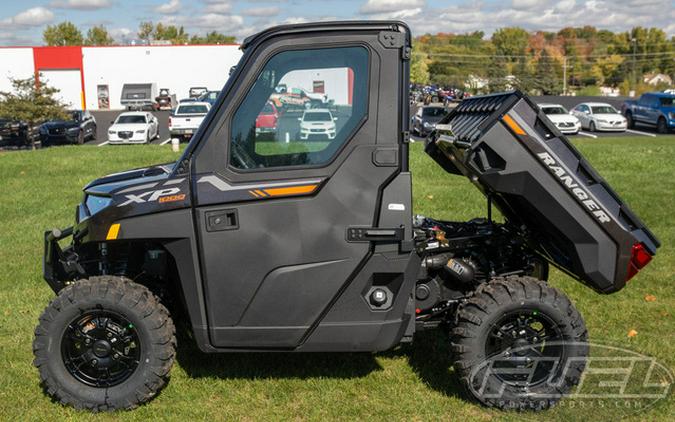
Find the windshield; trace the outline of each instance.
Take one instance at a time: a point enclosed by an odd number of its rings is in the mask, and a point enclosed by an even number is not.
[[[429,108],[424,108],[423,111],[422,115],[424,116],[431,117],[440,117],[445,115],[446,114],[446,110],[445,108],[437,107],[433,107]]]
[[[80,112],[78,111],[74,111],[70,113],[70,120],[73,121],[80,121]]]
[[[323,122],[332,121],[332,117],[330,113],[328,112],[308,112],[304,114],[303,119],[305,121],[314,121]]]
[[[208,111],[207,107],[204,105],[183,105],[178,107],[176,114],[206,114]]]
[[[266,103],[262,110],[261,114],[270,114],[274,113],[274,110],[271,104],[270,103]]]
[[[591,107],[593,115],[594,114],[616,114],[618,113],[616,109],[615,110],[612,106],[606,105],[608,106],[593,106]]]
[[[567,114],[567,110],[566,110],[562,107],[543,107],[542,110],[545,114],[550,115],[558,115]]]
[[[675,105],[675,97],[662,97],[661,99],[660,97],[660,102],[661,106],[671,106]]]
[[[119,116],[116,123],[123,124],[142,124],[146,123],[146,119],[145,116],[139,115],[122,115],[120,116]]]

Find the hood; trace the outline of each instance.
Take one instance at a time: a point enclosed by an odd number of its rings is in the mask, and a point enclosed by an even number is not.
[[[147,129],[148,124],[146,123],[127,123],[121,124],[117,123],[110,126],[109,130],[120,131],[130,131],[143,130]]]
[[[603,113],[599,114],[593,114],[593,117],[599,119],[607,120],[612,121],[625,121],[625,119],[623,115],[612,113]]]
[[[570,123],[578,123],[579,121],[576,117],[568,114],[550,114],[546,115],[552,122],[557,123],[567,122]]]
[[[110,196],[114,193],[127,188],[143,184],[148,184],[167,179],[175,166],[176,162],[149,167],[136,169],[108,175],[95,180],[86,185],[83,189],[85,193],[100,196]]]
[[[52,120],[54,121],[49,121],[43,124],[47,128],[72,128],[79,127],[79,122],[74,121]]]

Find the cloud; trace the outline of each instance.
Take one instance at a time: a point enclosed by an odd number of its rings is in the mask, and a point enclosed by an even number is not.
[[[199,28],[209,30],[217,30],[223,33],[227,33],[233,29],[243,26],[244,18],[238,15],[227,15],[212,13],[207,13],[194,18],[192,24]]]
[[[280,12],[280,8],[272,6],[274,7],[259,7],[247,9],[241,13],[246,16],[259,17],[270,17],[278,15]]]
[[[162,14],[174,14],[178,12],[181,8],[180,0],[171,0],[167,3],[165,3],[158,6],[155,9],[156,12]]]
[[[373,14],[394,14],[412,10],[416,10],[421,11],[425,4],[425,0],[369,0],[359,9],[359,13],[368,15]]]
[[[108,8],[112,6],[112,0],[55,0],[49,4],[51,7],[64,9],[87,10],[95,10]]]
[[[12,17],[4,19],[0,21],[0,26],[5,27],[23,28],[38,27],[53,21],[55,14],[45,7],[33,7],[17,14]]]
[[[207,5],[204,12],[209,13],[226,14],[230,12],[232,5],[229,0],[206,0]]]

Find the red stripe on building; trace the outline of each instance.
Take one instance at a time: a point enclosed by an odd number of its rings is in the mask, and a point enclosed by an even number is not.
[[[33,47],[34,68],[36,81],[39,81],[39,73],[44,70],[79,70],[81,82],[81,94],[82,110],[86,109],[85,87],[84,82],[83,59],[82,46],[58,46],[56,47]]]

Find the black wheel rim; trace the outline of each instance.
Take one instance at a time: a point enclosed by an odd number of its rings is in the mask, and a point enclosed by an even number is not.
[[[141,346],[136,328],[128,319],[115,312],[100,310],[90,310],[74,319],[65,329],[62,339],[61,349],[63,361],[68,372],[81,382],[89,386],[105,388],[120,384],[128,379],[135,371],[139,365],[141,353]]]
[[[493,366],[495,376],[507,384],[524,388],[529,388],[551,380],[563,365],[566,352],[563,340],[563,334],[559,326],[548,316],[536,309],[520,309],[503,314],[491,327],[487,337],[485,351],[488,358],[495,360]]]

